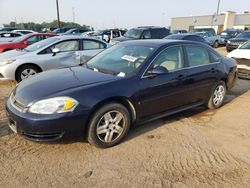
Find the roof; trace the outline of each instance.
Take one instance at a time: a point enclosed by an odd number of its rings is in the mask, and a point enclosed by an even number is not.
[[[172,44],[201,44],[203,43],[192,41],[177,40],[167,39],[150,39],[146,40],[134,40],[126,41],[118,44],[122,44],[127,45],[127,44],[132,45],[140,45],[154,47],[158,48],[164,46]]]

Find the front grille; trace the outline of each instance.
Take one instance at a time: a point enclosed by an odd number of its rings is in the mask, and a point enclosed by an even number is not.
[[[238,46],[244,43],[245,42],[231,42],[230,45],[237,46]]]
[[[250,75],[250,70],[246,70],[246,69],[239,68],[238,71],[239,73],[243,74]]]
[[[13,92],[10,97],[10,101],[13,107],[15,107],[17,110],[22,112],[25,108],[25,105],[20,102],[17,100],[16,99],[14,95],[13,96]]]
[[[64,133],[65,132],[49,133],[35,133],[23,132],[22,134],[28,139],[34,141],[54,141],[58,140],[63,137]]]

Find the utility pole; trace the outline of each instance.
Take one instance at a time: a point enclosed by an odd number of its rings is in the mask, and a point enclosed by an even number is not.
[[[75,23],[75,16],[74,7],[72,7],[73,15],[73,23]]]
[[[60,28],[61,27],[60,20],[60,16],[59,9],[58,0],[56,0],[57,14],[57,19],[58,27]]]
[[[217,10],[216,14],[217,12],[217,16],[219,14],[220,2],[220,0],[218,0]]]

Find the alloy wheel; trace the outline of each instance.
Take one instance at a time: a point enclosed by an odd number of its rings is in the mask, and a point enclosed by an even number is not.
[[[109,143],[114,141],[118,139],[122,134],[124,132],[125,124],[125,119],[124,115],[120,112],[116,111],[108,111],[110,112],[106,112],[100,119],[97,126],[96,133],[97,131],[97,136],[101,141],[105,143]]]
[[[223,101],[225,96],[226,91],[225,93],[225,87],[224,89],[223,85],[218,85],[220,86],[217,86],[214,92],[213,98],[213,102],[215,106],[219,106]]]
[[[23,80],[32,76],[36,74],[37,72],[35,70],[31,69],[26,69],[22,71],[21,74],[21,79]]]

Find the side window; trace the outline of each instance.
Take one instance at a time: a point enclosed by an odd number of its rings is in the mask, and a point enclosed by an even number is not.
[[[44,36],[37,36],[37,41],[40,41],[45,39]]]
[[[31,44],[38,42],[38,36],[34,36],[29,38],[28,37],[27,41],[30,45]]]
[[[51,37],[53,36],[47,35],[45,35],[44,38],[46,39]]]
[[[151,35],[150,30],[144,30],[142,35],[141,38],[144,39],[151,39]]]
[[[208,52],[205,48],[197,46],[187,46],[185,47],[186,49],[189,65],[191,67],[196,66],[205,65],[210,63],[210,60]]]
[[[52,51],[54,48],[58,48],[60,52],[75,51],[79,50],[79,44],[78,40],[72,40],[68,41],[65,41],[58,43],[55,45],[48,48],[47,47],[46,53],[52,53]]]
[[[184,63],[183,58],[182,48],[178,46],[179,47],[175,46],[177,47],[172,47],[168,48],[162,52],[157,57],[154,61],[152,65],[151,69],[156,67],[159,66],[165,67],[168,71],[172,71],[180,69],[184,67]]]
[[[106,47],[105,44],[95,41],[89,40],[83,40],[83,49],[86,50],[100,49],[104,49]]]
[[[220,61],[221,59],[222,58],[218,55],[212,52],[210,52],[210,55],[211,63],[215,63]]]

